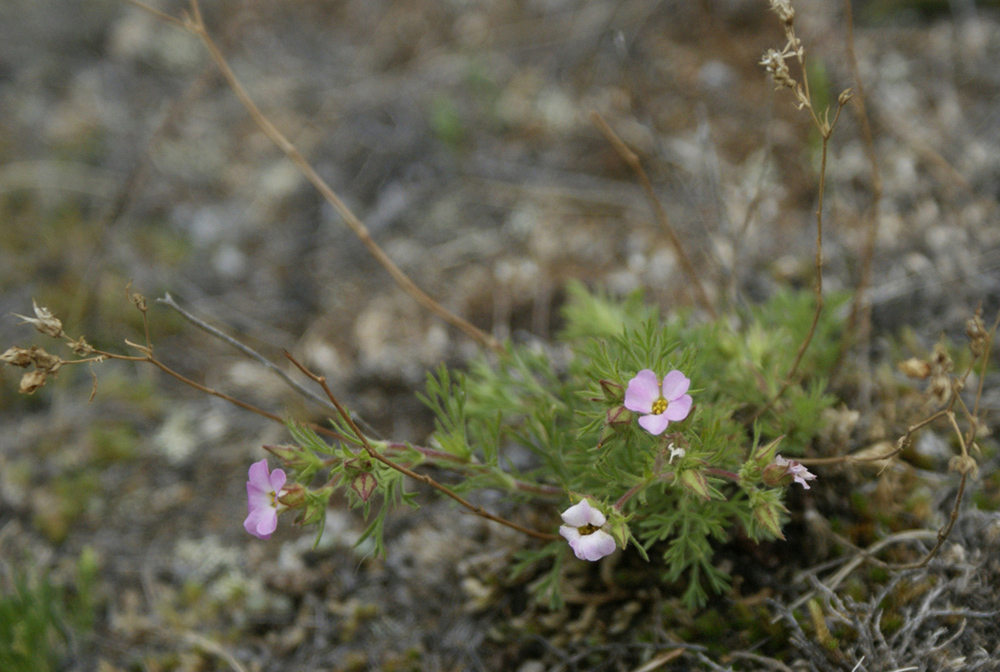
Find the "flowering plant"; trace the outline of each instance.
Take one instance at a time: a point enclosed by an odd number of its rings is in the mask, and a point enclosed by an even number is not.
[[[637,302],[617,303],[572,284],[560,344],[562,357],[535,345],[507,345],[495,354],[473,363],[464,375],[441,368],[428,378],[423,401],[437,414],[436,430],[425,446],[403,445],[366,436],[343,410],[334,420],[335,443],[331,444],[307,426],[290,425],[298,445],[268,447],[298,483],[307,484],[320,472],[329,474],[324,485],[293,502],[287,494],[276,500],[298,510],[299,521],[321,521],[331,492],[341,488],[355,506],[376,510],[366,534],[382,553],[382,529],[391,504],[408,500],[402,475],[420,479],[476,513],[547,542],[521,551],[517,569],[552,561],[552,576],[535,584],[540,597],[556,604],[560,599],[558,569],[565,553],[591,563],[629,546],[645,558],[652,550],[661,553],[671,581],[688,576],[685,598],[691,604],[703,603],[709,590],[724,590],[729,577],[713,564],[713,540],[722,540],[735,525],[752,539],[781,538],[786,487],[815,478],[800,464],[775,455],[779,443],[788,455],[800,454],[822,426],[817,420],[835,402],[808,378],[784,391],[782,402],[773,411],[765,408],[779,388],[779,375],[788,368],[794,329],[812,317],[809,296],[781,295],[747,317],[751,339],[743,338],[723,321],[661,320],[655,311]],[[559,529],[530,529],[471,505],[460,493],[482,488],[503,491],[513,501],[535,500],[563,518]],[[811,371],[824,371],[836,360],[836,323],[824,318],[806,362]],[[412,470],[433,463],[465,476],[446,485]],[[515,444],[534,456],[519,469],[504,457],[504,447]],[[737,417],[737,410],[766,409],[749,423]]]

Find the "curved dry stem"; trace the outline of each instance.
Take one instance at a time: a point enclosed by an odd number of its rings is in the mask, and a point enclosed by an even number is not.
[[[198,0],[190,0],[190,15],[181,20],[166,15],[137,0],[126,0],[133,4],[172,24],[181,27],[195,35],[201,40],[229,86],[260,129],[286,155],[330,205],[336,210],[350,230],[362,243],[370,254],[389,274],[396,283],[419,304],[447,323],[461,331],[484,347],[498,352],[503,348],[496,339],[447,309],[423,291],[402,271],[371,237],[366,227],[302,155],[291,141],[264,115],[237,78],[223,55],[211,37],[203,21]]]
[[[845,16],[847,35],[847,53],[856,93],[855,99],[856,113],[860,126],[865,151],[871,170],[872,204],[868,212],[867,233],[861,257],[860,275],[856,288],[845,334],[845,338],[862,344],[867,342],[870,334],[870,316],[871,306],[863,300],[864,295],[871,283],[875,248],[880,220],[880,205],[883,189],[882,180],[866,103],[865,89],[859,72],[854,41],[852,5],[851,0],[844,0]]]
[[[548,541],[559,540],[559,536],[525,527],[489,512],[480,506],[472,504],[449,488],[425,474],[420,474],[387,458],[378,452],[357,426],[349,413],[338,400],[326,382],[326,378],[313,373],[286,351],[285,356],[305,375],[321,387],[344,421],[361,442],[365,450],[371,458],[413,479],[424,483],[452,499],[476,515],[505,526],[537,539]]]
[[[682,268],[694,287],[699,301],[713,319],[717,319],[718,315],[679,237],[670,222],[667,214],[637,156],[619,137],[598,112],[592,111],[590,115],[591,119],[615,150],[634,172],[644,191],[648,201],[658,221],[668,236],[679,258]]]

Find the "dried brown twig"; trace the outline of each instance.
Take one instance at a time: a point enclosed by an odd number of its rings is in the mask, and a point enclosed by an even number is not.
[[[851,0],[844,0],[847,52],[856,93],[854,104],[871,173],[872,203],[866,214],[867,232],[861,257],[860,276],[856,287],[846,331],[845,337],[861,344],[866,344],[870,334],[870,304],[864,301],[865,293],[871,284],[874,254],[880,219],[880,205],[883,189],[881,174],[875,150],[872,129],[867,109],[865,91],[858,67],[854,38],[852,6]]]
[[[809,466],[822,464],[871,462],[889,459],[903,451],[912,441],[913,435],[919,430],[942,418],[946,418],[959,444],[960,454],[952,458],[948,469],[960,473],[958,489],[948,518],[938,530],[910,530],[891,535],[858,552],[846,564],[822,584],[832,591],[855,569],[868,561],[887,569],[898,571],[924,568],[935,557],[949,537],[958,519],[969,476],[976,477],[978,466],[969,449],[978,450],[975,439],[979,425],[978,413],[983,389],[983,384],[993,343],[1000,325],[1000,312],[988,332],[981,321],[981,309],[968,323],[967,332],[970,336],[973,358],[961,376],[948,375],[949,400],[946,407],[909,426],[904,434],[897,439],[894,449],[885,454],[868,457],[849,455],[829,458],[801,459],[801,463]],[[889,564],[876,559],[875,554],[890,544],[902,541],[927,540],[935,539],[934,546],[917,562]],[[960,394],[968,378],[980,360],[979,384],[976,391],[972,411],[967,407]],[[970,428],[964,433],[960,428],[954,408],[959,406]],[[815,593],[808,593],[790,606],[792,610],[807,601]]]
[[[774,79],[777,89],[789,89],[793,95],[797,109],[807,111],[821,138],[821,161],[818,185],[816,220],[815,282],[814,287],[816,306],[809,330],[799,347],[792,365],[780,389],[766,404],[752,415],[750,421],[755,420],[773,407],[795,380],[800,363],[814,336],[824,304],[823,293],[823,214],[826,179],[826,170],[829,140],[844,107],[853,95],[849,89],[842,92],[838,98],[838,106],[833,120],[829,120],[829,108],[819,114],[814,108],[811,97],[803,47],[794,30],[794,11],[788,1],[772,0],[772,8],[782,21],[787,40],[785,47],[780,51],[771,48],[761,62]],[[786,61],[792,55],[797,60],[802,80],[801,84],[791,77]]]
[[[636,154],[624,143],[598,112],[592,111],[590,115],[591,119],[615,150],[634,172],[644,191],[658,221],[668,236],[677,254],[683,270],[693,285],[699,301],[714,320],[718,315],[679,237],[670,222],[667,214]]]
[[[224,56],[213,40],[203,21],[198,0],[190,0],[190,11],[178,19],[153,8],[139,0],[125,0],[130,3],[173,25],[180,27],[198,37],[204,45],[229,86],[260,129],[295,165],[322,196],[340,215],[346,225],[362,243],[370,254],[389,274],[396,283],[418,303],[442,320],[461,331],[485,348],[498,352],[503,348],[496,339],[447,309],[423,291],[403,272],[371,237],[367,228],[303,156],[292,142],[264,115],[235,75]]]

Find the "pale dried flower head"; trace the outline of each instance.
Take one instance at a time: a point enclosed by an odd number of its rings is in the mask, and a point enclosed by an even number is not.
[[[37,369],[50,374],[56,374],[59,369],[66,362],[62,358],[48,353],[41,348],[32,348],[33,363]]]
[[[974,479],[978,479],[979,471],[978,465],[975,459],[968,455],[956,455],[949,460],[949,470],[965,475],[969,475]]]
[[[37,369],[24,374],[20,382],[19,392],[23,394],[33,394],[36,390],[45,385],[47,381],[47,372]]]
[[[28,323],[35,327],[38,331],[49,336],[59,338],[63,333],[61,321],[53,316],[51,312],[45,307],[39,307],[33,298],[33,306],[36,317],[30,318],[17,314],[16,316],[22,318],[23,323]]]
[[[94,348],[87,342],[84,336],[80,336],[77,340],[72,340],[68,343],[74,353],[80,356],[84,356],[92,354],[95,352]]]
[[[931,374],[931,366],[928,362],[912,357],[898,364],[899,370],[905,375],[910,378],[923,380],[928,378]]]
[[[795,14],[794,10],[791,4],[790,0],[770,0],[771,8],[785,24],[789,24],[793,23]]]
[[[5,351],[0,357],[0,361],[12,366],[23,367],[29,366],[33,362],[32,351],[20,347],[14,346]]]
[[[982,318],[982,309],[980,308],[976,312],[966,323],[966,333],[970,340],[970,348],[974,355],[978,357],[984,354],[989,336]]]
[[[760,62],[765,68],[776,84],[776,89],[788,88],[794,89],[796,85],[795,81],[791,76],[783,53],[775,49],[769,49]]]

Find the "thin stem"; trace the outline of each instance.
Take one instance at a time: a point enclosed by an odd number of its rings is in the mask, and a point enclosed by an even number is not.
[[[376,450],[357,426],[346,409],[341,404],[327,384],[326,379],[313,373],[295,359],[287,350],[285,355],[301,372],[319,385],[352,431],[362,443],[364,448],[371,458],[413,479],[424,483],[452,499],[475,514],[535,538],[548,541],[561,539],[558,535],[549,534],[528,528],[486,511],[483,507],[470,503],[452,490],[427,475],[418,473],[387,458]]]
[[[869,213],[867,234],[861,258],[860,276],[855,293],[845,335],[849,337],[857,336],[857,341],[865,344],[870,334],[871,306],[863,302],[863,296],[870,285],[872,277],[874,253],[880,221],[880,205],[883,189],[879,165],[874,145],[873,135],[866,105],[866,96],[857,61],[853,29],[852,0],[844,0],[845,16],[847,35],[847,53],[856,93],[855,98],[855,108],[860,127],[866,155],[871,169],[872,204]]]
[[[398,285],[417,302],[442,320],[463,332],[483,347],[499,352],[503,348],[496,339],[447,309],[419,288],[392,260],[371,237],[367,228],[301,154],[293,143],[264,115],[237,78],[225,58],[212,39],[203,21],[198,0],[190,0],[191,16],[185,21],[177,20],[147,6],[137,0],[128,0],[134,4],[173,24],[182,27],[200,38],[231,89],[260,129],[296,166],[328,203],[334,207],[348,227],[361,242],[372,256],[389,274]]]
[[[189,312],[176,303],[170,294],[166,293],[163,297],[155,300],[159,303],[164,304],[177,312],[188,321],[197,327],[228,344],[277,374],[288,385],[296,392],[310,399],[331,411],[336,410],[329,401],[295,381],[283,370],[272,362],[249,347],[225,334]]]
[[[715,308],[699,278],[695,269],[668,217],[638,157],[619,137],[598,112],[592,111],[590,115],[592,120],[615,150],[632,169],[641,185],[658,221],[668,236],[679,258],[682,268],[694,287],[699,301],[714,320],[718,317]]]
[[[617,510],[621,511],[623,507],[633,496],[639,492],[649,484],[649,480],[644,482],[637,484],[631,488],[619,498],[613,506]]]
[[[936,543],[932,549],[927,553],[923,559],[915,563],[905,564],[887,565],[890,570],[899,570],[918,569],[926,566],[935,555],[936,555],[947,539],[957,520],[967,481],[968,475],[964,472],[961,477],[957,494],[948,520],[943,527],[938,530]]]
[[[795,460],[805,466],[824,465],[843,463],[861,463],[887,460],[903,451],[911,440],[912,434],[935,420],[948,414],[950,409],[943,409],[915,424],[908,427],[905,433],[897,440],[895,448],[886,454],[874,456],[863,456],[847,455],[824,458],[798,458]]]
[[[978,413],[982,395],[988,364],[993,342],[996,336],[997,330],[1000,325],[1000,311],[998,311],[997,317],[988,333],[988,337],[985,342],[981,372],[979,376],[978,385],[973,407],[972,418],[973,427],[970,436],[970,442],[975,438],[976,430],[976,426],[978,423]]]
[[[131,356],[93,349],[94,353],[102,358],[122,361],[141,362],[147,362],[179,381],[204,393],[224,400],[238,407],[274,421],[284,425],[286,420],[280,416],[233,397],[227,394],[201,384],[172,369],[154,356],[151,349],[125,340],[126,344],[136,348],[145,353],[143,356]],[[313,423],[303,423],[316,432],[337,439],[343,439],[342,435],[324,426]]]

